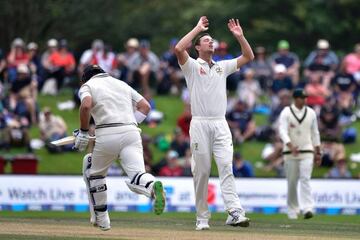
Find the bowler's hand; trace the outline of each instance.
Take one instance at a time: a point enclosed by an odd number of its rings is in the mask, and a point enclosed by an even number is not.
[[[73,131],[73,136],[75,136],[75,142],[73,148],[74,149],[82,152],[82,151],[86,150],[87,147],[89,142],[89,136],[88,131],[84,131],[77,129]]]
[[[229,19],[228,26],[229,29],[235,37],[239,37],[243,36],[243,31],[239,23],[239,20],[238,19],[234,20],[236,19]]]
[[[205,31],[208,30],[209,22],[206,16],[202,16],[199,21],[196,27],[200,29],[201,31]]]

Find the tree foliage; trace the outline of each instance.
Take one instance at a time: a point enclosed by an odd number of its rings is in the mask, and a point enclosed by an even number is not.
[[[22,37],[26,41],[37,41],[42,47],[48,38],[66,38],[73,49],[79,52],[89,47],[92,40],[96,38],[100,38],[111,44],[115,50],[122,50],[124,42],[130,37],[147,38],[151,40],[155,51],[159,53],[167,48],[169,40],[174,37],[181,37],[193,27],[201,15],[207,15],[210,20],[210,32],[216,39],[228,41],[234,52],[239,48],[227,29],[226,24],[229,18],[239,18],[248,39],[252,45],[264,45],[270,50],[275,50],[277,41],[281,39],[289,40],[292,50],[298,52],[303,58],[315,45],[318,38],[325,38],[329,40],[333,48],[342,54],[352,50],[354,43],[359,42],[360,30],[360,3],[356,0],[265,0],[261,1],[241,0],[229,0],[225,1],[209,0],[196,1],[186,0],[168,1],[158,0],[26,0],[2,0],[0,10],[0,48],[8,49],[11,42],[15,37]]]

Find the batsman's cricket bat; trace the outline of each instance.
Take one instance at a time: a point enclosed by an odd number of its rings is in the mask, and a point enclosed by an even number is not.
[[[73,136],[69,136],[65,137],[61,139],[53,141],[50,143],[56,146],[60,146],[69,144],[73,144],[75,141],[75,137]],[[95,136],[91,136],[90,135],[89,140],[95,140],[96,138]]]

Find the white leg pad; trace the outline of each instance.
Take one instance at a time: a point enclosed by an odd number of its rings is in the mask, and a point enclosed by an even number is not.
[[[86,185],[87,192],[89,204],[90,218],[90,223],[92,224],[96,224],[96,215],[95,215],[93,203],[91,198],[89,182],[88,181],[89,173],[88,173],[91,166],[92,156],[92,155],[93,154],[89,153],[85,155],[83,159],[83,166],[82,168],[83,178]]]
[[[140,172],[136,174],[135,175],[131,181],[125,181],[129,189],[134,192],[138,194],[142,194],[150,198],[152,197],[153,187],[155,179],[156,178],[152,175],[148,173],[142,172]]]
[[[107,190],[106,181],[104,176],[90,176],[88,179],[90,188],[89,190],[93,205],[93,207],[95,212],[103,212],[107,211]]]

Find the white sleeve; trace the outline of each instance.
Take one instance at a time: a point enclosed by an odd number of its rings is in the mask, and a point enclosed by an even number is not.
[[[79,93],[79,97],[82,102],[84,98],[88,96],[92,97],[91,92],[91,90],[89,86],[87,85],[83,85],[80,89],[78,95]]]
[[[288,131],[288,124],[289,126],[287,113],[288,111],[288,107],[287,107],[283,109],[279,117],[279,133],[280,137],[284,144],[285,145],[290,142],[291,142]]]
[[[311,126],[311,133],[313,146],[320,146],[321,142],[320,141],[320,134],[319,132],[317,120],[316,113],[312,111],[313,115],[313,118]]]
[[[221,65],[224,69],[224,73],[226,77],[227,76],[237,71],[238,70],[237,67],[237,58],[236,58],[229,60],[225,60],[218,62],[220,66]]]
[[[196,72],[197,61],[189,56],[186,62],[182,65],[179,62],[179,65],[185,77],[185,79],[188,85],[192,85],[191,80],[194,79],[193,77],[195,70]]]
[[[131,95],[132,101],[136,102],[137,103],[143,99],[144,97],[141,95],[135,90],[131,88]]]

